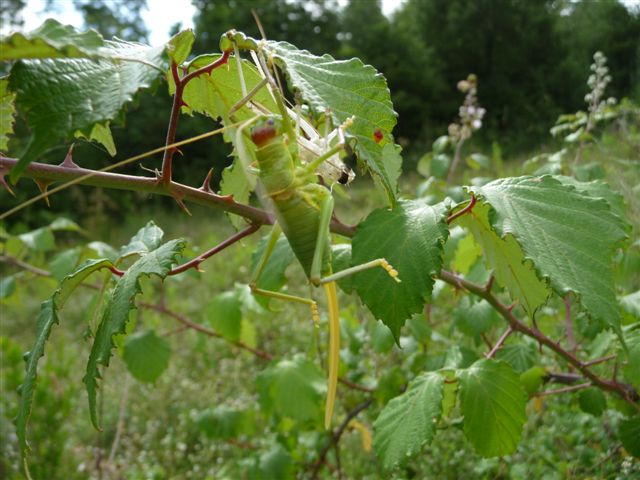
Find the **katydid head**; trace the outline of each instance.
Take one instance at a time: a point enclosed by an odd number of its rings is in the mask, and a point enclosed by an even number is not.
[[[252,127],[251,132],[251,138],[255,145],[260,148],[268,143],[273,139],[279,137],[283,131],[282,120],[274,116],[269,116],[258,121],[255,126]]]

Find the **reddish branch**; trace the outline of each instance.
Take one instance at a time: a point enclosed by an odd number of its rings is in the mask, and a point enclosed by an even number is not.
[[[534,396],[551,396],[551,395],[567,393],[576,391],[588,388],[592,386],[592,382],[586,382],[581,384],[565,387],[553,390],[549,390],[536,393]]]
[[[170,276],[176,275],[184,272],[192,268],[199,270],[199,266],[202,262],[245,237],[255,232],[260,228],[260,224],[252,224],[222,242],[216,246],[210,249],[191,260],[183,264],[172,269],[167,275]],[[113,266],[108,268],[115,274],[119,276],[124,275],[125,271],[120,270]]]
[[[181,198],[183,201],[201,205],[242,216],[252,223],[259,224],[273,224],[273,216],[263,210],[238,202],[227,196],[217,195],[199,188],[192,187],[172,181],[170,191],[163,185],[158,183],[156,177],[149,177],[102,172],[81,168],[71,168],[34,162],[25,169],[22,176],[26,178],[46,180],[54,182],[66,182],[81,179],[78,184],[83,185],[148,193]],[[354,228],[335,222],[331,222],[331,231],[351,238],[355,233]],[[5,167],[12,168],[18,160],[0,155],[0,168]]]
[[[486,354],[486,358],[492,358],[496,353],[503,345],[506,340],[510,335],[513,331],[513,328],[509,325],[506,330],[499,339],[491,350],[491,351]]]
[[[512,329],[534,339],[540,344],[545,346],[564,359],[594,385],[603,390],[617,394],[636,409],[640,411],[640,406],[637,402],[640,398],[638,394],[632,386],[613,380],[603,379],[590,370],[589,366],[577,358],[575,354],[565,349],[557,342],[548,337],[535,327],[530,327],[516,318],[509,307],[505,305],[495,296],[491,292],[487,292],[485,286],[476,284],[443,269],[440,273],[439,278],[448,283],[457,287],[462,288],[484,299],[492,305],[496,310],[508,323]]]
[[[468,204],[462,209],[450,215],[447,219],[447,223],[449,224],[461,216],[471,211],[475,205],[477,201],[475,196],[472,194]]]
[[[183,97],[184,90],[189,81],[203,74],[209,74],[215,69],[222,65],[227,63],[230,52],[224,52],[222,56],[216,61],[190,73],[181,78],[178,69],[178,65],[174,62],[171,63],[171,72],[175,85],[175,89],[172,108],[168,127],[165,145],[169,145],[174,144],[181,107],[185,105]],[[161,177],[165,186],[169,186],[172,181],[172,159],[176,151],[175,147],[165,150],[163,158]]]
[[[143,308],[150,309],[171,317],[189,328],[214,338],[224,338],[221,334],[189,319],[185,316],[179,313],[173,311],[163,306],[145,302],[138,302],[138,305]],[[233,345],[239,348],[250,352],[261,359],[268,361],[272,360],[274,357],[269,353],[252,347],[240,341],[232,341],[226,340]]]

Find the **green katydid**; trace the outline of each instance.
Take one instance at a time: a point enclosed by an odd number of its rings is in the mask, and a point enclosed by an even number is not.
[[[325,409],[325,427],[330,428],[337,390],[340,341],[339,336],[339,313],[335,280],[373,267],[383,267],[395,281],[399,282],[398,273],[385,259],[381,258],[334,273],[331,268],[329,227],[333,211],[334,201],[330,190],[318,183],[316,170],[327,161],[334,158],[344,148],[343,131],[349,126],[349,122],[339,127],[337,131],[339,142],[305,164],[298,153],[299,139],[291,123],[290,110],[285,107],[278,88],[273,80],[265,62],[261,60],[259,64],[276,98],[281,115],[259,115],[247,121],[236,133],[234,142],[238,156],[246,168],[254,160],[245,138],[248,128],[251,141],[255,146],[255,159],[259,169],[258,176],[266,197],[271,200],[276,218],[275,224],[262,257],[259,262],[250,288],[257,294],[307,304],[311,307],[313,320],[317,322],[319,318],[317,303],[311,299],[261,289],[256,286],[282,230],[311,284],[317,287],[323,286],[328,299],[329,317],[329,333],[328,390]]]

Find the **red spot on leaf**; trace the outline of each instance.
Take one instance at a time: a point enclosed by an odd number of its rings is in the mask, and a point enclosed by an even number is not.
[[[380,142],[383,138],[383,134],[381,130],[380,129],[376,129],[374,132],[374,139],[376,143],[380,143]]]

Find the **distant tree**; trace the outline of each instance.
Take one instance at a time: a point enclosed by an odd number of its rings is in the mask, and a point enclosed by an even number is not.
[[[633,12],[616,0],[600,0],[598,1],[583,1],[576,3],[568,3],[564,10],[565,14],[559,17],[559,26],[564,44],[570,53],[564,60],[562,67],[568,88],[563,92],[562,98],[571,103],[564,103],[565,111],[575,110],[582,107],[586,91],[585,76],[595,51],[602,51],[607,57],[612,79],[608,92],[615,97],[630,96],[640,99],[640,11]],[[583,88],[569,88],[572,84]]]
[[[212,51],[212,44],[216,45],[221,34],[230,29],[240,30],[256,38],[262,38],[251,12],[252,9],[256,11],[268,39],[275,40],[285,39],[299,48],[303,48],[315,53],[326,52],[333,53],[337,51],[339,46],[337,35],[339,28],[338,12],[339,8],[336,0],[310,0],[306,1],[276,0],[256,0],[249,2],[245,1],[225,0],[212,2],[208,0],[192,0],[193,5],[197,8],[198,13],[194,20],[197,36],[194,52]]]

